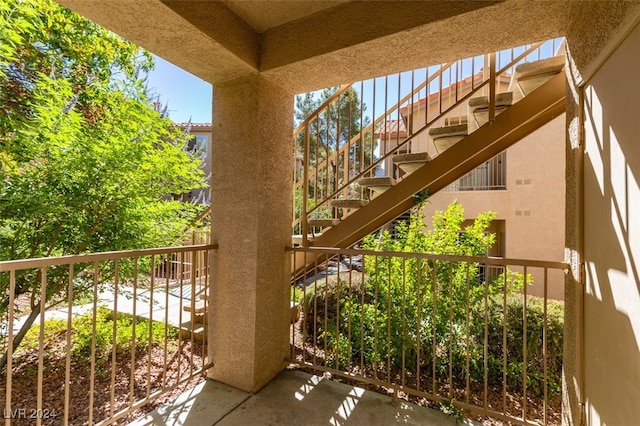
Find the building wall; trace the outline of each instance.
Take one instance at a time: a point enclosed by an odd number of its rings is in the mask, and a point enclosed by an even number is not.
[[[586,268],[586,284],[584,306],[584,363],[587,424],[597,425],[601,424],[614,425],[637,424],[640,417],[640,339],[640,89],[637,79],[640,73],[640,24],[631,33],[587,83],[584,92],[585,161],[584,166],[584,260]]]
[[[205,150],[202,152],[203,160],[201,167],[207,180],[209,187],[192,191],[191,198],[200,203],[210,204],[211,200],[210,190],[211,182],[211,161],[209,153],[211,152],[211,144],[212,138],[211,125],[199,125],[192,127],[190,135],[194,137],[206,137],[206,147],[200,148]]]
[[[464,207],[466,219],[474,219],[480,212],[491,211],[496,212],[496,220],[504,221],[505,226],[504,247],[504,256],[508,258],[517,258],[537,260],[562,261],[564,254],[564,221],[565,209],[564,205],[565,129],[565,118],[563,114],[525,138],[507,150],[506,159],[506,190],[476,191],[441,191],[432,195],[424,209],[427,218],[431,218],[436,210],[445,210],[448,204],[456,200]],[[562,299],[564,290],[564,277],[561,271],[549,271],[548,280],[548,296],[555,299]],[[544,275],[542,269],[527,270],[533,277],[533,284],[528,293],[541,297],[544,292]]]

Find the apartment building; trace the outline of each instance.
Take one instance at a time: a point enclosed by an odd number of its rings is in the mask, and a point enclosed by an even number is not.
[[[564,190],[565,158],[564,147],[558,142],[564,139],[564,124],[566,117],[562,114],[438,192],[429,196],[428,202],[422,210],[426,217],[425,222],[429,225],[436,211],[444,211],[451,202],[458,201],[465,210],[465,217],[470,223],[480,212],[491,211],[497,215],[488,231],[496,235],[496,242],[487,255],[501,257],[541,260],[562,260],[564,255],[564,239],[565,197]],[[433,121],[431,128],[442,128],[446,126],[473,125],[474,118],[466,103],[458,105],[439,118],[438,113],[454,104],[456,97],[463,97],[469,92],[473,81],[478,82],[483,77],[480,73],[414,101],[399,109],[400,119],[383,120],[378,126],[374,135],[381,151],[390,152],[400,141],[404,141],[413,128],[422,128],[427,121]],[[427,152],[431,158],[438,155],[437,136],[424,132],[411,141],[402,152],[418,153]],[[555,299],[564,299],[564,276],[556,272],[549,277],[548,296]],[[522,97],[512,75],[504,75],[497,82],[497,93],[516,93],[516,97]],[[532,273],[533,283],[529,288],[530,293],[541,297],[544,291],[540,271]],[[390,158],[385,161],[384,167],[394,178],[403,173]],[[561,57],[546,59],[554,62],[548,69],[559,71],[565,65]],[[493,277],[502,271],[496,269],[489,272],[488,277]],[[385,174],[384,169],[379,175]]]

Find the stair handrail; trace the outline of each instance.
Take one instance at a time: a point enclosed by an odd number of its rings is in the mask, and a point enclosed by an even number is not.
[[[322,112],[335,100],[340,96],[347,90],[352,87],[352,84],[345,84],[338,86],[338,89],[319,106],[306,118],[294,129],[293,133],[294,139],[309,123]]]
[[[336,159],[347,150],[351,148],[352,144],[359,140],[363,140],[363,135],[370,131],[375,129],[375,126],[386,120],[386,118],[408,100],[412,98],[431,83],[437,78],[442,76],[442,73],[458,61],[452,61],[441,65],[440,69],[429,77],[426,81],[417,86],[394,105],[390,107],[382,114],[375,118],[373,122],[363,128],[347,142],[317,165],[310,172],[306,166],[309,164],[309,139],[308,135],[309,125],[328,105],[341,95],[348,89],[352,87],[352,84],[341,86],[341,90],[329,98],[294,130],[294,142],[301,130],[305,130],[305,152],[303,158],[303,164],[305,168],[306,176],[294,182],[294,192],[304,185],[307,187],[304,193],[302,213],[299,219],[294,217],[292,225],[294,227],[302,222],[306,222],[304,213],[308,214],[316,210],[321,205],[317,205],[309,211],[305,205],[308,201],[308,175],[316,173],[320,169],[329,165],[331,161]],[[303,223],[303,242],[305,238],[307,226]]]
[[[429,79],[417,86],[408,94],[392,106],[388,108],[385,112],[374,119],[374,121],[363,128],[337,151],[334,152],[314,168],[314,170],[327,166],[331,160],[335,160],[341,154],[354,142],[362,138],[362,135],[373,129],[378,124],[386,119],[389,115],[417,93],[431,83],[435,78],[440,77],[445,70],[450,68],[456,61],[441,64],[445,66],[429,77]],[[309,123],[319,115],[319,110],[328,107],[329,99],[334,100],[339,96],[337,96],[330,98],[324,103],[294,130],[294,139],[303,130],[307,129]],[[346,88],[340,94],[344,93],[348,88],[352,87],[352,84],[341,86]],[[298,188],[303,184],[299,180],[294,188]]]
[[[531,45],[520,54],[515,56],[503,67],[496,71],[493,65],[490,70],[494,78],[484,76],[482,81],[476,85],[476,75],[471,75],[471,88],[470,92],[458,99],[457,86],[461,80],[457,80],[450,85],[456,85],[456,102],[448,106],[432,119],[427,121],[421,128],[408,135],[391,150],[365,168],[355,176],[351,177],[331,194],[325,196],[323,200],[315,204],[313,208],[308,209],[309,177],[323,167],[328,167],[329,162],[336,159],[347,150],[351,148],[353,143],[363,139],[363,135],[370,131],[383,121],[403,104],[428,85],[461,60],[453,61],[442,65],[438,71],[427,78],[424,82],[417,86],[408,94],[376,118],[373,122],[362,129],[340,148],[325,159],[311,171],[308,167],[309,161],[309,137],[308,133],[309,123],[321,113],[320,108],[299,126],[293,134],[296,138],[300,131],[305,130],[304,178],[295,182],[294,191],[304,185],[303,204],[300,218],[294,218],[293,226],[302,224],[303,245],[305,237],[308,233],[307,216],[326,204],[356,180],[368,174],[392,155],[420,135],[434,123],[467,100],[483,88],[498,76],[504,73],[530,54],[539,48],[548,41],[542,41]],[[484,55],[485,59],[488,55],[491,61],[495,61],[496,51]],[[328,106],[328,100],[321,107],[325,110]],[[493,102],[490,106],[490,114],[495,106]],[[341,93],[347,90],[352,85],[348,85]],[[334,100],[340,95],[335,95]],[[413,103],[407,106],[413,107]],[[442,91],[440,87],[440,97]]]

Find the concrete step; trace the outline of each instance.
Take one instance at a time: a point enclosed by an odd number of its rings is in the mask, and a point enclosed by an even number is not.
[[[392,161],[403,171],[408,174],[412,173],[417,170],[425,164],[430,160],[428,153],[424,152],[420,153],[416,153],[398,154],[392,157]]]
[[[313,227],[330,227],[338,225],[341,221],[338,219],[311,219],[307,221],[308,226]]]
[[[544,59],[538,61],[521,64],[516,67],[509,89],[514,91],[514,100],[518,100],[527,95],[557,74],[564,68],[565,62],[564,56],[555,56],[550,58]]]
[[[303,240],[303,235],[299,234],[294,234],[296,235],[292,235],[292,244],[295,245],[301,245]],[[313,235],[312,234],[308,234],[307,239],[309,241],[313,241],[315,237],[316,237],[322,234],[321,233],[317,233]]]
[[[482,97],[470,98],[468,105],[468,132],[471,133],[488,122],[489,118],[489,96],[480,96]],[[496,95],[495,104],[495,115],[498,115],[512,105],[513,101],[513,92],[504,92]]]
[[[299,303],[292,301],[290,303],[290,323],[295,323],[299,321],[300,317],[300,307]]]
[[[369,189],[375,193],[381,193],[393,186],[396,182],[393,178],[386,176],[376,177],[362,178],[358,179],[357,183],[361,186]]]
[[[352,209],[356,209],[362,207],[367,204],[367,201],[363,199],[336,199],[330,201],[330,206],[336,208]]]
[[[436,149],[439,154],[445,151],[468,135],[468,124],[463,124],[433,128],[429,129],[429,134],[432,138]]]
[[[204,314],[206,311],[206,305],[204,301],[200,300],[193,304],[194,305],[188,304],[182,307],[185,312],[189,312],[193,314]]]
[[[206,324],[198,322],[187,321],[181,324],[179,330],[180,337],[184,340],[190,340],[193,335],[194,341],[201,342],[206,342],[207,338],[207,329]]]

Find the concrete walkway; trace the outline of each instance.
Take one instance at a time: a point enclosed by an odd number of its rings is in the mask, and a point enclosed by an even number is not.
[[[185,306],[190,305],[192,297],[190,284],[181,287],[168,288],[168,292],[163,288],[153,290],[153,301],[149,289],[141,289],[137,291],[135,300],[133,288],[119,285],[117,296],[117,305],[114,289],[108,288],[100,291],[97,298],[97,305],[105,307],[113,311],[116,306],[119,313],[134,314],[134,300],[136,316],[147,318],[152,317],[154,321],[167,322],[171,325],[178,327],[190,320],[190,314],[181,309]],[[45,314],[45,320],[55,319],[66,320],[68,316],[67,306],[48,310]],[[72,317],[76,317],[93,311],[93,303],[81,305],[75,305],[72,309]],[[15,318],[13,325],[14,334],[18,332],[22,325],[26,321],[27,316]],[[33,325],[40,325],[40,316],[38,315]],[[182,298],[180,294],[182,289]]]
[[[286,370],[255,394],[250,394],[211,380],[206,381],[128,426],[203,426],[218,425],[222,426],[271,425],[365,425],[369,426],[397,424],[430,426],[443,425],[480,425],[472,421],[456,422],[455,418],[435,410],[396,400],[391,397],[298,371]]]

